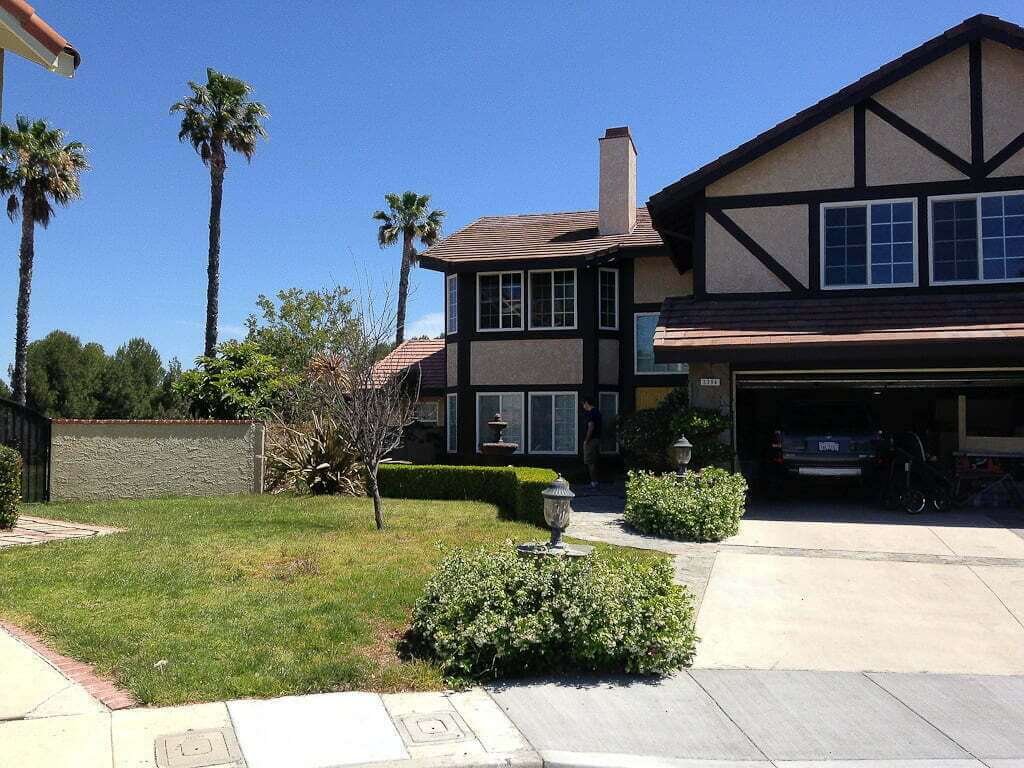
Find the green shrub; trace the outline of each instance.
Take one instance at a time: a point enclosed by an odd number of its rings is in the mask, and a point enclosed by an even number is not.
[[[685,588],[673,583],[673,570],[669,559],[599,553],[587,558],[520,557],[509,545],[497,550],[453,551],[444,558],[415,607],[408,643],[413,652],[436,661],[448,679],[469,680],[578,671],[597,672],[666,673],[691,663],[696,643],[692,598]]]
[[[437,465],[382,464],[379,468],[378,481],[382,497],[398,498],[468,500],[482,501],[495,504],[503,517],[530,522],[543,526],[543,500],[540,493],[557,475],[553,470],[535,468]]]
[[[681,479],[671,474],[658,476],[648,472],[628,472],[624,521],[643,533],[687,541],[719,541],[738,532],[739,522],[744,513],[747,485],[744,476],[715,467],[709,467],[699,471],[688,472]]]
[[[625,462],[631,467],[655,471],[674,469],[668,447],[684,433],[693,445],[692,467],[724,466],[731,460],[731,447],[719,441],[719,434],[731,427],[730,417],[716,410],[690,407],[687,387],[677,387],[664,398],[655,409],[645,409],[621,416],[619,420],[619,435]]]
[[[13,528],[17,522],[19,505],[21,500],[21,486],[22,460],[19,452],[7,446],[0,446],[0,529]]]

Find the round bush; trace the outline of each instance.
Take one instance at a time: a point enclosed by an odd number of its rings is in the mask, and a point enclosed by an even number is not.
[[[645,472],[629,472],[627,480],[624,518],[627,523],[643,533],[680,540],[701,542],[719,541],[738,532],[739,522],[745,511],[747,485],[744,476],[715,467],[709,467],[697,472],[688,472],[681,478],[668,474],[659,476]]]
[[[0,446],[0,529],[13,528],[18,518],[18,509],[21,498],[21,483],[22,461],[19,452],[6,446]]]
[[[497,550],[453,551],[444,558],[415,607],[409,638],[413,651],[436,661],[448,679],[472,680],[546,673],[593,672],[667,673],[691,662],[695,646],[692,599],[686,589],[673,583],[673,570],[669,559],[597,553],[588,558],[520,557],[510,545]]]

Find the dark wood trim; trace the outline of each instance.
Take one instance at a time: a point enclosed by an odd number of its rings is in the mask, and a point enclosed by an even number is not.
[[[784,284],[793,292],[801,292],[806,291],[806,287],[760,245],[754,240],[723,211],[719,210],[712,210],[709,215],[742,245]]]
[[[1024,133],[1021,133],[1004,147],[992,156],[984,165],[984,175],[988,176],[1001,166],[1004,163],[1024,148]]]
[[[635,311],[634,296],[634,282],[635,274],[634,265],[631,261],[620,269],[620,287],[619,318],[620,340],[619,351],[620,413],[632,413],[635,409],[634,374],[633,370],[634,336],[633,315]]]
[[[883,120],[928,151],[954,168],[970,178],[979,178],[972,163],[964,160],[940,143],[893,112],[872,99],[867,99],[864,103],[867,108]]]
[[[859,189],[867,186],[866,179],[866,108],[864,103],[858,103],[854,108],[854,145],[853,149],[854,161],[854,186]]]
[[[985,174],[985,155],[983,121],[982,84],[982,53],[981,38],[972,40],[969,44],[970,123],[971,135],[971,156],[972,178],[982,178]]]
[[[596,397],[596,389],[599,379],[599,339],[597,329],[597,279],[598,267],[592,266],[577,271],[577,288],[576,295],[578,331],[583,340],[582,361],[582,372],[583,380],[581,384],[580,396]]]
[[[808,207],[808,255],[809,259],[808,268],[808,291],[815,291],[821,288],[821,206],[817,203],[810,203]]]
[[[515,271],[533,269],[579,268],[600,260],[607,248],[592,253],[569,256],[529,258],[511,258],[467,259],[453,262],[448,260],[433,258],[426,254],[420,257],[419,263],[424,269],[459,274],[496,271]],[[635,257],[657,255],[670,256],[670,250],[665,246],[620,246],[609,256],[615,260],[631,259]]]
[[[476,280],[474,275],[463,275],[458,278],[458,291],[459,303],[458,307],[460,332],[453,337],[458,342],[457,353],[458,360],[457,381],[457,402],[458,424],[457,452],[461,453],[473,445],[474,439],[475,405],[465,395],[470,381],[471,361],[471,341],[475,332],[476,312]]]
[[[705,194],[702,192],[698,197],[693,208],[694,236],[692,247],[692,258],[693,286],[694,294],[698,299],[706,296],[706,217]]]
[[[917,197],[916,225],[917,229],[917,285],[918,290],[930,287],[930,231],[929,227],[930,217],[927,196],[922,194]]]
[[[728,302],[738,300],[783,298],[798,301],[806,299],[820,299],[829,296],[874,296],[885,295],[910,296],[924,293],[933,294],[953,294],[967,297],[974,293],[982,293],[1020,291],[1024,297],[1024,283],[1001,283],[987,284],[982,283],[967,285],[953,285],[935,284],[924,287],[918,286],[883,287],[816,290],[810,290],[800,293],[770,292],[747,292],[708,294],[702,301]]]

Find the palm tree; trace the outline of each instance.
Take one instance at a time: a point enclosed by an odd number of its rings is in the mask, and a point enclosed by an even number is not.
[[[204,85],[188,81],[193,95],[171,106],[171,113],[182,112],[183,116],[178,136],[180,142],[188,140],[210,170],[211,192],[209,225],[208,282],[204,356],[211,357],[216,353],[219,304],[219,284],[221,209],[224,176],[227,166],[225,148],[241,153],[249,162],[255,153],[257,141],[267,135],[262,123],[269,115],[263,104],[248,100],[252,89],[246,82],[207,68],[208,82]]]
[[[403,246],[397,308],[396,329],[396,344],[401,344],[404,338],[410,267],[417,262],[418,256],[413,244],[417,238],[426,248],[432,245],[440,238],[442,224],[445,214],[443,210],[428,211],[430,196],[417,194],[408,190],[402,194],[391,193],[384,195],[389,211],[377,210],[372,217],[379,222],[378,241],[381,248],[393,246],[401,235]]]
[[[26,401],[26,355],[32,274],[34,258],[34,236],[36,223],[46,229],[54,213],[53,202],[64,207],[81,196],[80,174],[89,168],[84,145],[79,142],[66,143],[63,131],[52,127],[43,119],[33,121],[19,115],[13,128],[5,124],[0,126],[0,193],[7,196],[7,213],[12,222],[21,214],[21,235],[19,255],[19,286],[17,303],[15,360],[12,378],[13,397],[22,406]]]

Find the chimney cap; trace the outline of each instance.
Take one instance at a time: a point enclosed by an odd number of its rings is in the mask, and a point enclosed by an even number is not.
[[[621,126],[606,128],[605,135],[598,140],[603,141],[607,139],[622,138],[624,137],[629,139],[635,154],[637,153],[636,146],[628,126]]]

